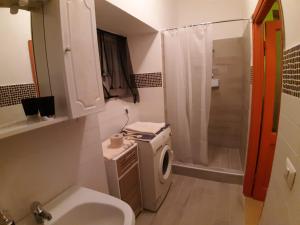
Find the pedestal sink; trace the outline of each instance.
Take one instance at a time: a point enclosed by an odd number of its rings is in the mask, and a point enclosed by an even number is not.
[[[135,225],[135,217],[133,212],[131,208],[124,202],[120,200],[109,195],[105,194],[85,188],[79,187],[74,187],[66,191],[49,203],[44,206],[47,211],[52,214],[53,219],[45,223],[45,225]]]

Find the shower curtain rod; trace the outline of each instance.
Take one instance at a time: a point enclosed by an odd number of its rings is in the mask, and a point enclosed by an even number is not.
[[[213,24],[224,23],[229,22],[244,21],[251,21],[251,19],[248,19],[245,18],[241,19],[235,19],[227,20],[212,22],[206,22],[192,25],[188,25],[181,27],[175,28],[171,28],[163,30],[164,31],[168,31],[175,30],[183,28],[193,27],[203,25]]]

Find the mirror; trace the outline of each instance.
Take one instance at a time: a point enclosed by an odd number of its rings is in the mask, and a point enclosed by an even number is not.
[[[46,52],[45,51],[45,44],[43,20],[43,16],[42,9],[36,9],[33,11],[28,11],[19,9],[16,14],[11,14],[10,8],[0,8],[0,28],[1,32],[0,39],[0,44],[1,48],[0,57],[0,127],[26,119],[21,103],[21,99],[33,97],[52,95],[48,73]]]

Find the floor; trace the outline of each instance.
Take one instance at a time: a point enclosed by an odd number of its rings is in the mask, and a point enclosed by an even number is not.
[[[216,182],[207,180],[178,175],[174,175],[173,184],[167,197],[158,212],[154,213],[146,211],[142,212],[137,218],[136,225],[245,225],[244,202],[242,192],[242,186],[240,185]]]
[[[211,145],[210,144],[208,153],[209,155],[209,163],[208,167],[213,168],[218,168],[234,170],[242,171],[243,170],[240,156],[240,150],[237,148],[220,147]]]
[[[255,200],[250,198],[246,198],[245,201],[245,210],[246,214],[245,216],[246,221],[246,225],[258,225],[259,223],[260,218],[262,213],[263,207],[263,202]]]

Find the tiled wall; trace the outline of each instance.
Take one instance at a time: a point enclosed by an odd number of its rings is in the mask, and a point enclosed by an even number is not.
[[[283,93],[281,99],[281,106],[279,126],[279,130],[277,138],[274,161],[273,162],[272,173],[266,200],[265,202],[260,225],[296,225],[300,224],[300,179],[297,173],[293,189],[290,190],[285,180],[284,174],[286,170],[286,158],[288,157],[295,167],[298,174],[300,170],[300,141],[299,137],[300,131],[300,99],[297,97]]]
[[[109,138],[113,134],[119,132],[126,122],[127,118],[124,112],[124,107],[128,108],[129,112],[129,124],[137,121],[158,122],[164,122],[164,110],[163,91],[161,77],[161,73],[146,73],[134,75],[138,81],[137,80],[137,85],[139,89],[140,99],[140,103],[134,104],[131,102],[127,102],[126,99],[111,99],[106,102],[104,111],[99,112],[98,119],[100,123],[101,135],[102,140]]]
[[[14,105],[19,104],[21,103],[21,99],[27,98],[36,97],[37,93],[36,94],[36,89],[35,84],[31,83],[33,84],[20,84],[14,85],[0,86],[0,107],[4,107]]]
[[[213,70],[214,78],[220,79],[220,87],[212,90],[210,117],[208,135],[209,145],[233,148],[240,148],[241,144],[242,115],[243,111],[243,65],[243,42],[242,38],[234,38],[228,39],[215,40],[213,43],[214,48],[213,65]]]
[[[98,115],[98,120],[100,125],[101,135],[101,141],[105,140],[115,133],[119,133],[124,126],[127,120],[127,116],[124,110],[125,106],[128,109],[129,113],[129,120],[128,122],[129,124],[140,120],[139,112],[138,107],[141,103],[141,102],[135,104],[131,102],[128,102],[123,99],[122,99],[115,98],[111,99],[105,103],[105,110],[99,112]]]
[[[125,99],[112,99],[105,104],[105,109],[98,114],[101,132],[101,136],[102,140],[106,139],[115,133],[120,131],[126,122],[127,118],[123,108],[126,107],[129,109],[129,123],[137,121],[164,122],[164,94],[162,86],[161,72],[152,72],[155,71],[162,71],[161,42],[161,37],[160,33],[148,33],[150,34],[128,36],[128,42],[131,59],[133,67],[134,78],[136,79],[138,89],[139,87],[140,102],[136,104],[131,103]]]
[[[250,69],[250,83],[253,84],[253,80],[254,74],[253,66],[251,66]]]
[[[253,69],[251,66],[251,28],[249,23],[246,28],[242,39],[243,41],[243,92],[241,93],[243,97],[242,118],[241,144],[240,153],[242,165],[243,168],[245,168],[246,155],[248,148],[249,131],[251,102],[251,97],[252,85],[251,87],[253,76]]]
[[[285,51],[284,50],[283,65],[283,92],[290,95],[300,98],[300,45],[298,45],[294,47]]]
[[[44,204],[72,185],[78,185],[88,187],[103,192],[107,192],[107,186],[104,162],[101,149],[101,139],[96,114],[76,120],[71,120],[58,124],[52,126],[46,127],[0,140],[0,209],[7,209],[15,220],[19,220],[30,213],[30,206],[33,201],[39,201]]]
[[[284,51],[283,65],[283,87],[281,99],[281,105],[279,127],[273,164],[271,178],[261,220],[259,225],[268,225],[272,224],[281,225],[296,225],[300,224],[300,204],[300,178],[296,175],[294,186],[292,190],[289,189],[286,183],[284,176],[286,169],[286,158],[289,158],[295,167],[297,171],[300,171],[300,141],[299,137],[300,131],[300,94],[299,96],[300,88],[300,53],[300,45],[297,46]]]
[[[137,86],[137,88],[141,88],[156,87],[162,87],[162,76],[161,72],[157,72],[155,73],[149,73],[135,74],[133,75]]]
[[[283,75],[284,85],[281,101],[280,112],[279,127],[277,136],[277,140],[271,178],[261,220],[260,225],[300,225],[300,178],[299,174],[300,168],[300,113],[300,98],[296,96],[300,87],[300,82],[294,82],[292,86],[287,84],[287,81],[299,81],[299,70],[295,71],[299,66],[300,61],[299,58],[300,32],[299,26],[300,16],[300,5],[298,0],[281,0],[284,17],[285,43],[284,60],[283,64],[285,64]],[[286,158],[289,157],[296,169],[297,173],[293,189],[291,191],[287,186],[284,174],[286,171]]]

